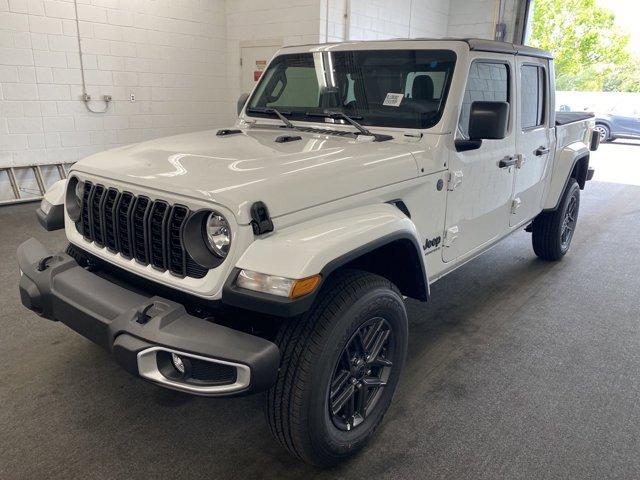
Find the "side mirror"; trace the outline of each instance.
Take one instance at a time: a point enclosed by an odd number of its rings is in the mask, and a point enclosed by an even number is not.
[[[238,116],[239,116],[243,109],[245,104],[249,98],[249,94],[247,93],[242,93],[238,99],[237,102],[237,112]]]
[[[505,138],[507,131],[509,112],[509,106],[508,102],[477,101],[472,103],[471,108],[469,126],[469,136],[471,140],[492,139],[501,139]]]
[[[508,102],[480,101],[476,101],[471,104],[468,132],[469,139],[455,140],[456,151],[466,151],[480,148],[483,139],[504,139],[507,133],[510,106]]]

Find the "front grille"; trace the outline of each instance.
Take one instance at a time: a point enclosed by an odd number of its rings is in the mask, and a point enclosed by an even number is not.
[[[177,205],[171,205],[161,200],[154,201],[144,196],[136,196],[129,192],[123,192],[87,181],[84,185],[80,218],[76,226],[85,239],[129,259],[135,258],[138,263],[152,266],[161,271],[169,270],[172,274],[181,277],[203,278],[209,270],[196,263],[186,251],[182,239],[182,229],[190,214],[188,207]]]

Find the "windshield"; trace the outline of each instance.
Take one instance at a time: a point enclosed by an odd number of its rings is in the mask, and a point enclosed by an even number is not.
[[[342,112],[364,125],[424,129],[434,126],[441,118],[455,63],[455,53],[451,51],[429,50],[368,50],[358,51],[315,52],[280,55],[271,62],[248,103],[247,114],[253,117],[273,117],[273,113],[264,109],[274,108],[291,120],[321,121],[317,115],[329,112]]]

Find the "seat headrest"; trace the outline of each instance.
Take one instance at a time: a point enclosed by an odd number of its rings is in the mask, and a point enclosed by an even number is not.
[[[432,79],[427,75],[422,75],[415,78],[413,83],[412,90],[412,98],[415,100],[432,101],[434,96],[434,85]]]

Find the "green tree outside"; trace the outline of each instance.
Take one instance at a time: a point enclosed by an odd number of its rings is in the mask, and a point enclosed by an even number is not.
[[[614,14],[610,11],[597,5],[595,0],[534,0],[529,45],[553,52],[555,57],[557,90],[582,91],[605,91],[640,92],[640,60],[629,52],[629,36],[616,26]]]

